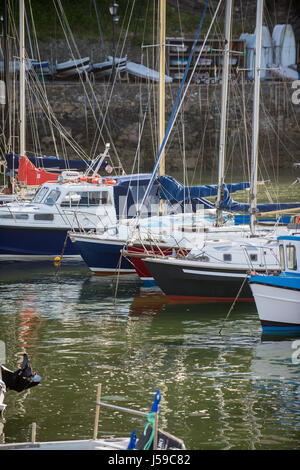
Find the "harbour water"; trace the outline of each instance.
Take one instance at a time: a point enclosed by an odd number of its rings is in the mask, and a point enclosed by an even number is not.
[[[6,366],[15,370],[21,361],[23,352],[27,352],[34,370],[42,377],[41,385],[20,394],[10,391],[5,398],[7,406],[1,439],[8,443],[30,441],[32,422],[37,422],[37,441],[92,438],[95,412],[96,385],[102,383],[102,401],[145,411],[149,410],[157,389],[161,389],[160,427],[183,439],[188,449],[300,449],[300,338],[278,338],[263,336],[254,303],[236,305],[227,318],[231,304],[187,305],[172,303],[157,289],[144,289],[137,276],[112,277],[94,278],[83,262],[64,262],[58,271],[52,262],[32,263],[0,261],[0,343],[5,345]],[[145,423],[143,419],[102,408],[100,413],[99,436],[128,436],[134,428],[141,434]],[[281,201],[300,201],[300,184],[291,185],[298,175],[292,172],[285,176],[282,171],[279,185],[273,191]]]
[[[160,427],[183,439],[188,449],[300,449],[300,342],[295,338],[277,338],[263,337],[254,304],[237,304],[226,319],[230,304],[204,305],[183,305],[170,303],[159,290],[144,289],[136,276],[121,277],[117,286],[115,277],[94,278],[83,263],[64,263],[58,272],[52,263],[0,263],[0,339],[6,345],[6,365],[13,370],[26,350],[34,370],[43,377],[39,386],[19,394],[8,392],[5,401],[7,405],[2,439],[7,443],[30,441],[32,421],[37,423],[37,441],[92,438],[95,411],[96,385],[102,383],[102,401],[146,411],[151,406],[156,389],[161,389]],[[142,432],[145,420],[102,408],[100,413],[99,436],[128,436],[133,429]]]

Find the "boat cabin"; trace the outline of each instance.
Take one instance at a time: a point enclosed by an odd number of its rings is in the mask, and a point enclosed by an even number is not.
[[[300,274],[300,235],[296,236],[290,235],[292,236],[284,236],[278,237],[279,245],[280,262],[282,271],[291,274]]]
[[[20,224],[41,225],[56,225],[66,228],[81,225],[85,228],[92,228],[96,226],[101,222],[102,225],[110,225],[116,223],[116,212],[114,203],[113,186],[117,183],[110,179],[108,183],[104,180],[97,184],[88,182],[80,182],[69,181],[44,183],[40,188],[31,202],[25,203],[16,202],[0,207],[0,225],[16,225]]]

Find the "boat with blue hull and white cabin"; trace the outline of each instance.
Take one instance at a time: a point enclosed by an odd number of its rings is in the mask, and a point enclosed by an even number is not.
[[[300,333],[300,233],[296,234],[278,237],[281,266],[281,271],[279,275],[267,274],[254,274],[250,277],[249,282],[255,301],[259,317],[262,327],[264,333],[270,333],[289,334]]]
[[[73,171],[65,171],[59,176],[57,181],[46,182],[42,184],[32,201],[27,202],[17,201],[1,205],[0,210],[0,260],[23,260],[27,261],[51,259],[62,254],[64,257],[82,259],[77,244],[71,243],[68,233],[85,233],[89,232],[106,233],[109,228],[115,229],[122,220],[129,220],[135,218],[146,188],[152,175],[147,173],[109,177],[102,177],[92,172],[92,176]],[[160,181],[156,180],[144,205],[142,215],[146,219],[156,213],[163,188]],[[109,254],[104,260],[103,270],[107,274],[115,271],[119,266],[120,248],[113,255]],[[171,212],[182,211],[181,206],[175,201],[166,201],[166,206]],[[121,270],[128,272],[135,272],[133,265],[128,260],[122,259]],[[197,207],[196,198],[194,202]]]
[[[52,258],[61,254],[64,247],[64,256],[79,257],[79,253],[67,239],[68,230],[82,226],[91,228],[98,224],[113,223],[116,217],[115,209],[112,200],[113,187],[109,184],[94,185],[89,183],[83,184],[79,182],[70,181],[62,183],[54,182],[44,183],[31,202],[20,202],[16,201],[0,207],[0,259],[15,260],[38,260]]]
[[[240,204],[231,199],[230,194],[238,190],[249,188],[250,183],[239,183],[235,185],[224,185],[224,158],[227,99],[228,69],[223,77],[221,131],[219,181],[218,185],[208,187],[204,186],[186,187],[161,174],[159,178],[163,189],[160,195],[163,204],[167,200],[177,201],[183,208],[184,213],[190,211],[184,223],[174,223],[174,218],[160,216],[159,224],[152,218],[149,224],[143,226],[139,219],[136,223],[136,228],[130,226],[126,227],[119,225],[114,234],[71,234],[72,241],[78,246],[83,258],[91,270],[96,274],[101,274],[105,268],[104,263],[108,255],[119,257],[119,252],[123,251],[131,261],[144,284],[151,285],[155,284],[157,280],[144,263],[142,258],[154,257],[155,267],[161,262],[165,269],[166,263],[174,264],[174,253],[181,251],[180,256],[186,254],[205,240],[226,240],[239,237],[252,235],[249,226],[225,226],[223,219],[228,219],[228,213],[239,211],[249,217],[251,208],[251,214],[256,214],[256,210],[269,211],[291,208],[298,208],[300,204],[264,204],[254,208],[252,204]],[[146,201],[148,196],[147,192],[151,187],[152,182],[157,180],[158,167],[164,160],[164,148],[175,120],[176,112],[180,108],[179,97],[186,77],[183,77],[167,130],[162,141],[149,186],[146,190],[141,205]],[[232,2],[228,0],[226,15],[226,37],[230,38],[230,31]],[[244,277],[250,265],[241,248],[240,261],[242,265],[240,276]],[[260,236],[271,234],[274,229],[270,226],[257,226],[256,230]],[[205,209],[195,221],[193,214],[195,201]],[[175,296],[182,289],[183,279],[179,279],[179,287],[174,282],[170,282],[170,288],[175,291]],[[224,54],[227,64],[223,72],[228,68],[229,45],[230,41],[226,40],[228,50]],[[216,204],[212,204],[205,198],[212,195],[217,196]],[[164,282],[171,280],[164,270],[162,277]],[[164,70],[160,70],[160,76],[164,78]],[[190,280],[188,280],[188,291],[190,292]],[[191,52],[188,63],[191,61],[193,52]],[[256,188],[257,180],[251,186]],[[227,276],[233,277],[232,270]],[[170,256],[170,260],[164,260],[166,256]],[[256,99],[255,108],[259,109]],[[198,239],[197,245],[195,241],[195,234]],[[199,289],[196,285],[197,298]],[[186,73],[189,68],[187,62]],[[214,212],[213,217],[211,212],[212,208]],[[163,39],[160,44],[165,44]],[[251,199],[255,199],[252,193]]]
[[[101,232],[116,224],[120,217],[130,218],[136,216],[135,208],[143,194],[143,189],[148,183],[151,175],[143,174],[118,176],[113,178],[95,176],[91,177],[72,171],[62,172],[58,181],[43,183],[31,202],[21,202],[17,201],[0,206],[0,259],[17,260],[30,260],[53,259],[53,256],[58,256],[63,252],[64,256],[81,259],[78,249],[68,238],[68,231],[87,231],[96,229]],[[149,199],[149,205],[146,211],[150,209],[152,203],[158,202],[157,189],[155,185]],[[132,266],[124,259],[124,264],[133,270]]]
[[[86,264],[95,275],[99,275],[115,273],[121,262],[120,273],[135,273],[137,267],[131,253],[124,257],[124,248],[128,249],[128,245],[136,247],[139,243],[138,256],[142,252],[146,256],[152,250],[157,248],[158,254],[170,254],[174,250],[187,253],[209,236],[216,237],[216,232],[212,229],[216,220],[216,210],[214,205],[207,197],[215,196],[217,192],[217,185],[207,185],[188,187],[184,186],[168,175],[164,175],[156,179],[152,188],[143,212],[144,217],[134,218],[138,207],[125,213],[133,216],[129,218],[119,217],[117,224],[104,230],[97,229],[93,232],[81,231],[69,231],[70,239],[77,248]],[[231,214],[223,212],[224,226],[217,236],[234,237],[244,232],[245,226],[233,227]],[[225,185],[230,193],[248,188],[249,182]],[[158,199],[163,199],[165,203],[166,214],[162,216],[158,215],[159,211]],[[148,276],[141,276],[138,269],[137,272],[145,285],[153,284],[153,278],[148,280]],[[140,194],[144,194],[146,187],[139,185]],[[208,226],[212,230],[209,235]],[[127,265],[127,271],[122,267]]]

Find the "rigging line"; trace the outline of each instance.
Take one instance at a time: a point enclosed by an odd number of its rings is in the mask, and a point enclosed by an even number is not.
[[[72,59],[75,60],[75,57],[72,50],[70,42],[68,38],[66,28],[70,35],[73,44],[77,54],[80,58],[80,54],[75,41],[68,21],[61,4],[60,0],[58,0],[58,3],[60,10],[59,12],[54,2],[55,9],[63,30],[65,34],[65,38],[67,42]],[[82,76],[82,74],[78,74],[86,96],[91,107],[92,113],[95,120],[96,126],[99,130],[99,125],[94,112],[93,107],[90,100],[88,95],[86,89]],[[93,94],[94,92],[90,82],[87,82]],[[111,140],[109,130],[106,128],[108,135]],[[100,131],[100,135],[102,139],[103,143],[105,143],[102,135]],[[99,111],[102,116],[102,113],[99,106]],[[115,152],[117,153],[114,147]]]
[[[96,153],[96,149],[99,143],[101,137],[103,141],[102,131],[104,126],[106,130],[111,141],[112,146],[114,150],[118,160],[118,162],[124,172],[123,166],[118,155],[117,149],[116,148],[111,137],[110,132],[106,123],[106,120],[108,112],[110,102],[111,102],[113,90],[116,82],[117,73],[116,72],[114,79],[114,80],[109,96],[106,107],[106,110],[104,114],[102,112],[99,107],[99,109],[102,119],[102,124],[101,129],[97,123],[97,127],[99,128],[99,136],[96,142],[94,138],[94,143],[93,143]],[[131,10],[130,19],[127,28],[124,41],[121,52],[122,57],[123,53],[128,34],[129,28],[129,24],[130,24],[133,12],[134,4],[133,5]],[[119,66],[117,63],[116,71],[117,71]]]
[[[104,125],[111,143],[111,145],[114,151],[118,161],[120,167],[123,169],[122,163],[121,162],[116,148],[112,139],[108,128],[105,122],[105,116],[103,119],[103,123],[101,129],[100,128],[94,112],[93,107],[90,100],[88,95],[86,89],[82,76],[79,73],[79,77],[89,103],[91,107],[93,116],[95,120],[96,126],[99,131],[99,135],[98,144],[101,136],[103,143],[105,143],[102,133],[102,130]],[[80,58],[80,55],[73,36],[70,26],[63,9],[60,0],[58,2],[60,9],[61,15],[59,13],[57,9],[55,3],[55,8],[60,21],[64,31],[65,31],[65,26],[67,26],[70,35],[74,46],[77,53]],[[66,40],[71,53],[72,54],[72,51],[68,37],[65,35]],[[87,83],[92,93],[95,93],[89,80]],[[103,115],[99,106],[98,105],[99,112],[103,118]],[[63,23],[61,18],[61,16],[64,19]],[[72,55],[73,59],[75,60],[74,55]],[[96,95],[95,98],[96,100]],[[97,100],[96,101],[98,104]]]
[[[39,49],[37,41],[37,36],[34,18],[33,15],[31,0],[29,2],[30,13],[34,36],[35,44],[35,48],[37,52],[37,57],[39,61],[40,62],[41,62],[41,58]],[[59,154],[57,147],[56,139],[53,131],[53,127],[52,122],[49,114],[49,118],[48,118],[51,135],[54,146],[55,152],[55,154],[58,158]],[[44,72],[42,68],[41,71],[41,77],[42,75],[41,86],[43,87],[46,98],[47,96],[46,87],[44,79]]]
[[[249,276],[249,274],[247,273],[238,292],[236,297],[229,310],[223,322],[219,331],[219,334],[221,334],[221,332],[225,323],[229,317],[229,316],[233,309],[237,301],[242,290],[244,286],[246,281],[248,280]]]
[[[116,71],[111,89],[105,113],[102,118],[103,120],[102,125],[100,131],[102,134],[103,127],[106,121],[106,119],[108,112],[109,107],[112,97],[117,77],[117,74],[118,66],[117,64]],[[121,57],[122,57],[125,45],[126,40],[127,40],[129,30],[129,26],[131,22],[134,8],[136,0],[134,0],[132,4],[132,7],[130,12],[130,16],[128,22],[127,29],[125,33],[125,37],[123,43],[123,45],[121,51]],[[122,165],[117,153],[116,153],[119,163],[122,167]],[[97,142],[97,146],[100,138],[100,135]]]
[[[61,138],[63,137],[68,143],[70,146],[83,160],[88,159],[88,157],[83,150],[61,124],[56,117],[53,112],[46,97],[44,95],[38,88],[33,88],[30,81],[27,79],[27,87],[32,93],[35,91],[40,93],[36,94],[36,98],[42,109],[46,106],[48,115],[52,116],[54,128],[55,126],[58,131]]]
[[[43,89],[41,82],[37,78],[37,74],[33,71],[32,73],[35,78],[35,81],[30,81],[28,76],[26,76],[26,88],[36,95],[35,96],[39,103],[42,109],[44,109],[41,104],[43,101],[46,106],[47,110],[46,115],[50,116],[49,115],[49,109],[50,107],[47,95]],[[75,141],[69,135],[69,141],[68,139],[69,144],[73,149],[76,153],[82,157],[83,151],[77,144],[75,146]],[[60,134],[63,134],[63,131],[66,132],[62,125],[58,122],[57,118],[55,118],[53,113],[53,116],[56,121],[58,125],[56,126],[59,130]],[[18,32],[16,28],[15,24],[13,25],[15,35],[18,39]],[[41,97],[38,100],[38,94]],[[73,141],[73,146],[71,143],[72,139]]]
[[[34,57],[34,54],[32,44],[31,38],[29,25],[28,20],[25,4],[24,6],[24,14],[26,26],[27,31],[27,35],[29,43],[29,46],[31,54],[31,58],[33,61]]]
[[[146,35],[146,31],[148,23],[147,21],[149,10],[149,4],[150,0],[147,0],[147,5],[145,14],[145,18],[143,32],[143,36],[142,43],[141,47],[143,48],[144,42]]]
[[[262,107],[266,117],[267,119],[269,116],[269,123],[270,127],[274,132],[274,133],[278,138],[279,143],[280,143],[292,160],[296,161],[296,158],[291,154],[289,150],[284,143],[279,134],[277,130],[276,132],[275,125],[275,119],[272,115],[271,117],[271,113],[268,114],[268,112],[265,107],[264,102]]]
[[[142,124],[142,126],[140,130],[140,136],[133,163],[132,168],[130,179],[130,182],[131,182],[133,175],[135,166],[137,161],[139,161],[140,148],[141,144],[141,139],[144,128],[145,123],[148,110],[147,108],[144,113]],[[127,191],[126,201],[128,198],[128,197],[130,189],[130,183],[129,183]],[[123,218],[125,214],[126,205],[124,205],[122,213]],[[149,103],[149,102],[148,100],[147,107],[148,109]]]
[[[102,45],[103,53],[104,51],[104,56],[106,56],[105,46],[104,43],[102,31],[101,25],[98,13],[98,9],[96,4],[96,0],[93,0],[94,8],[95,9],[96,17],[99,32],[100,40],[100,44]]]
[[[177,116],[182,104],[196,68],[210,32],[220,7],[222,0],[220,0],[215,12],[199,53],[193,69],[188,82],[187,86],[183,92],[184,85],[192,58],[202,27],[208,4],[208,0],[207,0],[204,9],[198,29],[190,54],[185,70],[181,85],[177,95],[176,101],[173,109],[163,141],[161,145],[157,159],[153,171],[150,181],[146,190],[140,207],[142,207],[145,201],[149,194],[151,188],[156,177],[159,165],[162,157],[163,151],[165,147]],[[180,98],[181,93],[182,94],[181,101]]]
[[[203,161],[203,152],[206,129],[208,125],[208,119],[207,117],[209,113],[208,112],[209,107],[207,103],[207,105],[205,111],[206,119],[203,119],[204,123],[204,127],[202,130],[202,135],[201,140],[199,144],[198,154],[196,162],[191,178],[191,182],[192,184],[195,180],[198,163],[200,162],[200,176],[202,176],[203,166],[204,162]],[[203,115],[202,110],[202,105],[201,103],[202,99],[201,90],[202,86],[203,85],[199,84],[198,97],[199,111],[199,115],[201,116]],[[209,85],[206,85],[206,89],[207,87]],[[203,87],[205,86],[204,84]]]
[[[134,0],[134,3],[132,7],[130,16],[129,20],[127,24],[127,33],[125,36],[121,50],[121,58],[123,53],[123,52],[127,38],[128,31],[129,25],[131,22],[132,15],[133,9],[135,5],[136,0]],[[121,27],[121,31],[123,30],[125,23],[127,12],[129,8],[130,0],[127,0],[127,2],[125,12],[123,16],[123,19]],[[121,34],[120,32],[116,46],[116,51],[118,50],[119,44],[121,40]]]
[[[123,252],[122,254],[123,249],[124,248],[122,248],[119,259],[117,266],[115,271],[117,275],[116,285],[115,288],[114,301],[114,305],[116,308],[117,299],[117,295],[119,283],[120,273],[121,265],[123,257]]]

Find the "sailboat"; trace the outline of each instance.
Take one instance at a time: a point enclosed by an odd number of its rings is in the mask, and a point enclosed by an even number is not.
[[[253,202],[256,193],[257,177],[253,181],[257,168],[252,175],[252,183],[239,183],[235,189],[224,183],[224,170],[226,131],[228,76],[231,30],[232,2],[228,0],[226,14],[225,49],[222,85],[222,108],[219,153],[219,177],[218,184],[214,188],[196,187],[185,187],[174,183],[161,172],[159,179],[162,188],[161,199],[173,199],[184,203],[189,202],[191,206],[191,200],[185,200],[186,195],[197,197],[199,204],[203,203],[204,211],[196,216],[191,212],[180,219],[172,216],[161,216],[148,221],[138,218],[138,222],[119,223],[113,234],[112,231],[102,234],[72,234],[72,241],[77,244],[83,258],[92,271],[96,274],[102,274],[106,272],[101,260],[110,254],[116,267],[118,263],[120,251],[133,264],[144,285],[152,285],[156,282],[149,269],[150,263],[155,263],[155,271],[160,263],[171,263],[165,256],[172,255],[172,265],[177,262],[173,255],[177,253],[180,258],[197,246],[201,252],[205,243],[211,247],[211,241],[237,239],[236,237],[253,236],[254,222],[253,216],[258,208],[264,211],[278,210],[283,208],[300,207],[297,203],[291,205],[273,204],[268,204],[260,206]],[[252,225],[233,225],[231,213],[233,209],[249,213],[249,205],[239,205],[231,199],[230,192],[252,186],[256,188],[251,194],[251,202]],[[258,225],[255,217],[255,231],[261,235],[274,236],[274,226]],[[164,146],[166,139],[164,135],[164,127],[162,126],[160,142],[161,147],[155,168],[159,163],[164,162]],[[217,196],[216,205],[210,204],[201,197],[213,194]],[[243,266],[247,261],[242,248],[238,265]],[[274,269],[278,269],[278,264],[273,260],[272,265]],[[258,105],[256,101],[254,111],[257,116]],[[163,122],[164,114],[160,112],[160,122]],[[146,191],[142,203],[148,198]],[[148,257],[149,266],[143,261]],[[164,67],[162,67],[161,76],[163,77]],[[261,82],[258,76],[256,83]],[[260,89],[256,89],[257,97]],[[162,45],[165,40],[161,39]]]
[[[25,94],[25,74],[28,70],[28,65],[29,61],[33,63],[38,61],[29,60],[25,56],[25,51],[24,18],[28,25],[25,7],[22,1],[19,5],[20,13],[20,50],[18,64],[18,69],[20,76],[19,86],[20,92],[20,144],[19,155],[8,150],[11,139],[9,135],[9,113],[8,109],[11,105],[8,96],[8,91],[11,87],[10,85],[11,77],[9,67],[8,52],[8,24],[7,1],[3,1],[3,20],[4,32],[3,36],[4,62],[4,100],[5,108],[4,125],[6,128],[4,131],[4,137],[8,141],[4,143],[3,160],[2,164],[6,175],[5,183],[7,183],[0,195],[0,204],[5,204],[11,202],[16,199],[30,200],[34,195],[38,186],[40,186],[43,182],[57,180],[62,170],[74,170],[83,171],[92,167],[94,162],[81,160],[68,160],[52,156],[47,157],[35,154],[25,156],[25,102],[24,98]],[[20,167],[24,165],[32,170],[30,174],[35,175],[34,181],[22,172],[23,178],[20,178]],[[33,58],[33,53],[30,36],[29,37],[31,55]],[[36,78],[35,74],[32,75]]]
[[[236,238],[231,244],[228,240],[212,244],[208,243],[199,249],[192,250],[186,257],[162,256],[150,257],[143,259],[146,267],[158,285],[169,297],[187,301],[212,302],[218,301],[231,302],[236,298],[240,301],[253,301],[253,297],[247,282],[250,270],[261,271],[267,269],[274,273],[280,271],[277,235],[288,233],[288,227],[272,228],[267,237],[263,237],[257,226],[257,215],[259,206],[257,202],[257,167],[259,124],[260,75],[261,65],[261,36],[263,12],[263,0],[257,0],[256,41],[255,82],[253,112],[251,183],[250,194],[250,203],[247,207],[250,213],[250,231],[247,238],[240,238],[237,231]],[[219,197],[218,202],[218,211],[224,207]],[[227,0],[227,13],[231,8],[231,0]],[[224,193],[225,188],[221,180],[221,186]],[[278,210],[285,206],[278,205]],[[229,12],[227,18],[231,16]]]
[[[81,259],[78,245],[71,243],[68,232],[72,230],[72,240],[79,231],[105,232],[110,227],[114,228],[121,218],[132,218],[136,216],[137,210],[141,206],[142,202],[147,215],[154,215],[149,210],[152,204],[158,204],[164,193],[164,187],[170,190],[170,183],[177,191],[178,183],[164,175],[165,181],[153,181],[149,190],[149,185],[152,175],[142,174],[111,177],[100,177],[98,173],[109,154],[109,143],[105,150],[83,175],[70,170],[62,173],[57,180],[47,181],[42,185],[32,201],[27,203],[17,202],[6,205],[0,208],[0,257],[6,259],[28,260],[41,259],[51,259],[62,254],[66,257]],[[25,77],[23,63],[25,55],[23,13],[24,13],[23,2],[20,0],[20,54],[21,60],[20,89],[20,157],[25,159]],[[108,250],[102,260],[108,261],[101,267],[109,273],[116,269],[121,254],[117,251],[117,263],[115,246],[113,257]],[[176,207],[178,202],[174,199],[164,204],[165,210],[168,205],[171,210],[181,212],[181,207]],[[122,262],[125,272],[134,272],[134,268],[125,258]],[[206,202],[208,208],[212,207],[211,203],[204,199],[199,200],[200,193],[196,193],[194,202]],[[41,178],[42,172],[35,172],[26,159],[27,165],[32,169],[35,179]],[[143,200],[146,190],[148,201]],[[13,166],[17,160],[13,157]]]
[[[159,93],[159,155],[148,186],[145,191],[138,209],[140,213],[136,221],[119,221],[114,231],[110,230],[103,234],[95,233],[70,233],[71,240],[78,248],[83,258],[92,271],[97,274],[105,274],[107,270],[106,259],[111,258],[113,269],[117,268],[121,252],[125,246],[129,257],[137,252],[138,259],[131,257],[130,261],[136,268],[136,263],[142,264],[141,255],[147,256],[151,251],[167,254],[177,249],[189,251],[195,244],[195,228],[197,234],[215,222],[215,205],[206,198],[210,196],[216,196],[220,191],[218,185],[187,187],[182,185],[171,177],[165,174],[165,161],[164,149],[166,142],[164,107],[165,103],[165,1],[161,0],[160,5],[160,70]],[[159,184],[159,207],[153,213],[151,219],[146,220],[141,215],[142,208],[150,196],[150,202],[153,195],[153,188]],[[183,79],[173,112],[173,118],[169,121],[168,132],[174,126],[174,115],[178,112],[178,105],[185,79]],[[249,187],[249,182],[225,186],[229,193]],[[206,10],[204,9],[198,32],[199,36]],[[156,172],[159,165],[160,171],[159,177],[156,179]],[[187,241],[187,246],[183,247],[183,239]],[[229,231],[224,226],[224,230],[229,237]],[[147,276],[142,276],[144,281],[148,282]],[[178,214],[172,215],[176,207]],[[222,213],[226,222],[226,212]],[[192,52],[189,60],[191,64]],[[189,66],[187,63],[186,75]],[[179,213],[183,213],[180,218]],[[182,240],[179,244],[178,239]]]

